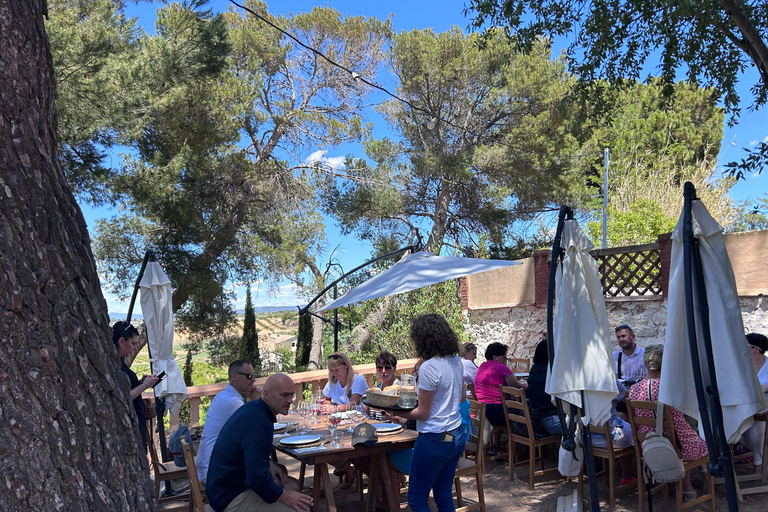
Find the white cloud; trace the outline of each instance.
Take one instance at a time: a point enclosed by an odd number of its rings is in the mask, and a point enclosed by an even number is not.
[[[749,146],[752,147],[757,145],[758,141],[757,140],[753,140],[749,142]]]
[[[327,150],[317,150],[309,155],[306,160],[307,164],[319,163],[331,168],[336,169],[342,169],[344,165],[345,160],[345,156],[327,157]]]

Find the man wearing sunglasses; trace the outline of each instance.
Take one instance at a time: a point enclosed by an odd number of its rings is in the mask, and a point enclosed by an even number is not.
[[[261,389],[254,384],[255,380],[254,369],[250,362],[241,359],[231,363],[228,370],[229,380],[227,387],[214,397],[207,412],[197,456],[196,465],[199,480],[202,482],[206,481],[211,452],[221,429],[232,414],[244,404],[243,395],[247,395],[249,400],[255,400],[261,397]]]

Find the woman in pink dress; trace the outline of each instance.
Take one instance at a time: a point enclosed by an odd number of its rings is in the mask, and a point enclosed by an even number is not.
[[[648,376],[631,387],[629,393],[629,400],[646,401],[658,401],[659,388],[664,345],[650,345],[645,348],[643,359],[648,371]],[[672,419],[679,445],[678,448],[684,462],[698,459],[708,454],[706,442],[699,436],[687,422],[681,410],[671,407]],[[696,494],[691,485],[690,476],[690,471],[686,471],[683,481],[683,501],[690,501],[696,498]],[[635,409],[635,416],[649,418],[654,416],[655,410]],[[646,433],[656,429],[647,425],[639,425],[637,433]]]

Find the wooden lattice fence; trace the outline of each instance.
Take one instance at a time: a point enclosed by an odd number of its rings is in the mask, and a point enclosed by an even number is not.
[[[661,256],[658,243],[596,250],[591,252],[597,262],[605,298],[616,297],[654,297],[662,295]]]

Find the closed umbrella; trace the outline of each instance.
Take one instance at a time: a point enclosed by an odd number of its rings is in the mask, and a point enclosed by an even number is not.
[[[164,410],[169,411],[172,415],[177,412],[188,395],[186,386],[180,369],[173,357],[173,334],[174,336],[171,286],[170,281],[158,263],[150,260],[147,265],[139,285],[141,290],[141,307],[147,333],[152,371],[156,374],[165,371],[167,376],[159,383],[154,388],[156,399],[164,399]]]
[[[406,256],[390,268],[365,282],[351,289],[344,295],[320,308],[317,312],[324,311],[363,301],[408,292],[429,285],[472,274],[520,264],[514,261],[456,257],[441,257],[428,252],[421,251]]]
[[[581,409],[584,423],[602,424],[609,419],[611,411],[611,401],[618,393],[614,372],[609,329],[604,298],[596,262],[589,252],[594,246],[574,219],[564,221],[561,244],[564,255],[556,271],[553,328],[554,356],[547,377],[546,392]]]
[[[711,332],[711,351],[719,393],[724,432],[728,443],[735,443],[753,423],[753,415],[768,406],[752,366],[747,347],[734,275],[725,246],[720,225],[714,220],[700,200],[692,200],[691,205],[693,236],[697,239],[700,252],[704,287],[708,304],[708,325]],[[683,215],[673,231],[664,362],[661,378],[659,400],[677,408],[701,421],[697,396],[686,314],[683,236]],[[708,369],[710,361],[702,339],[702,317],[698,300],[694,293],[695,328],[699,336],[698,354],[704,390],[713,383]]]

